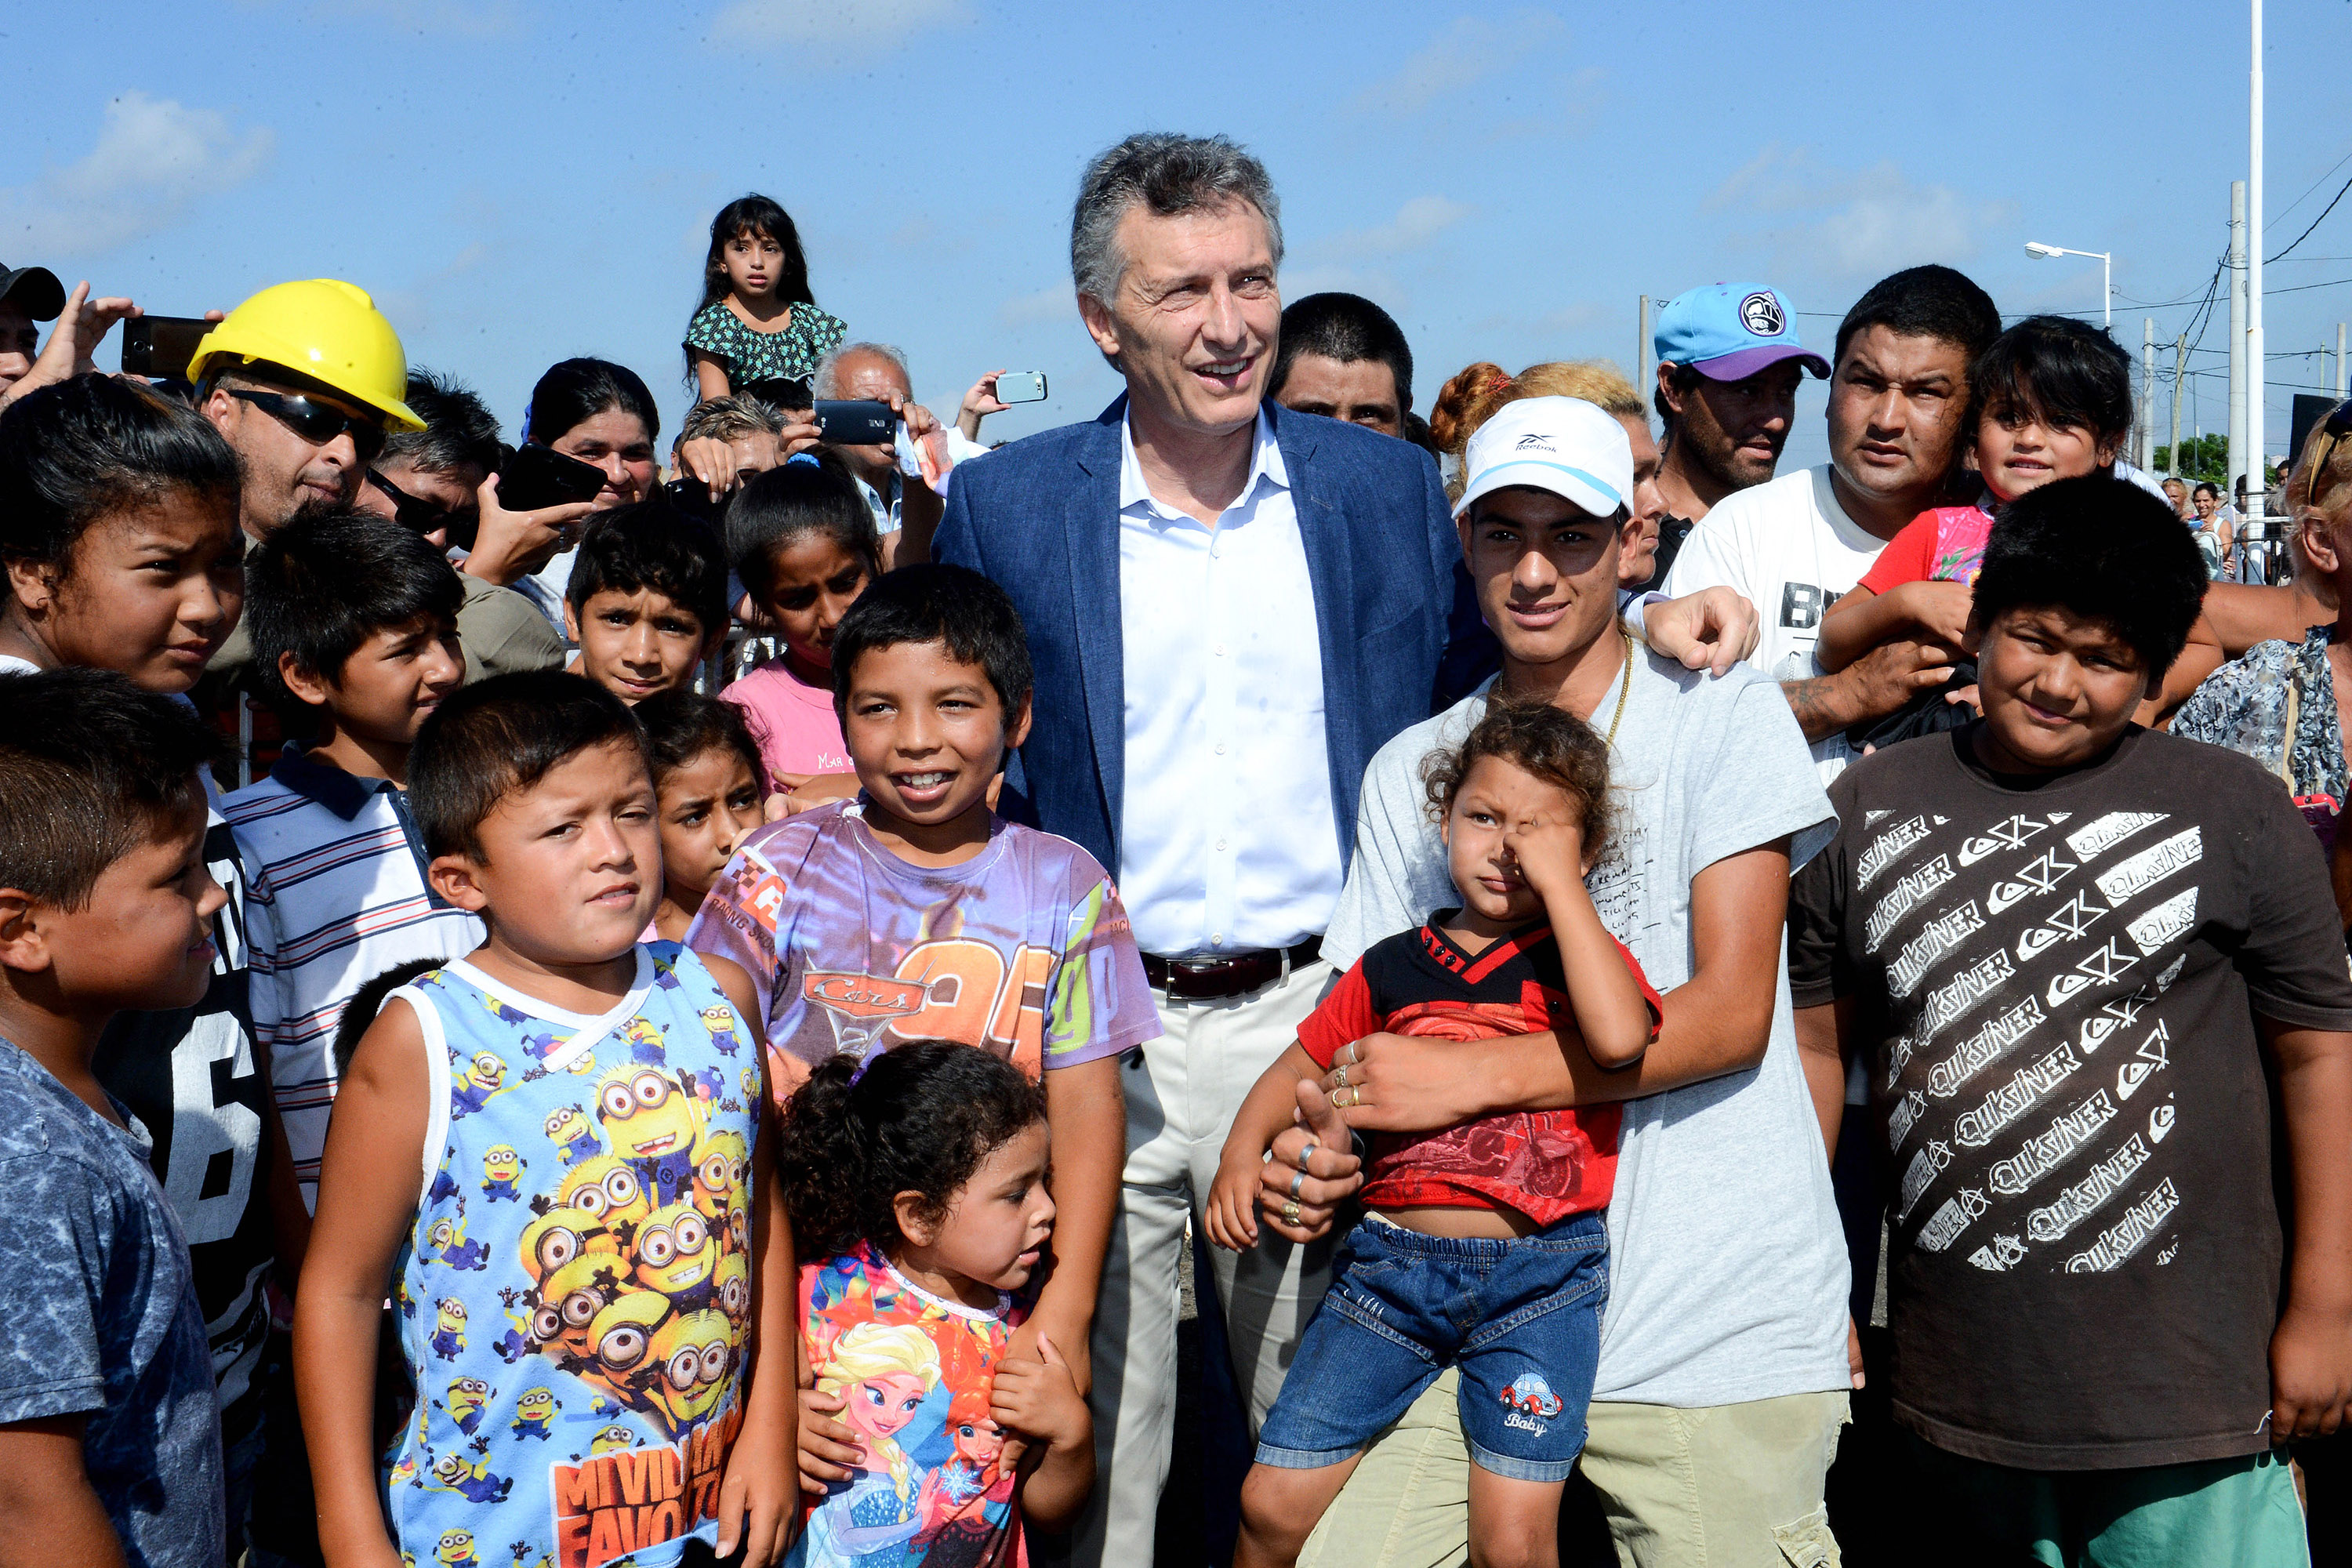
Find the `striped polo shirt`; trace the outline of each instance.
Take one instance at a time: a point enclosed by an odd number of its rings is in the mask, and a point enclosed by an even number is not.
[[[315,1210],[318,1174],[338,1075],[331,1047],[344,1005],[365,982],[411,959],[457,959],[485,941],[483,923],[430,893],[425,878],[427,857],[400,789],[384,780],[359,777],[289,745],[267,779],[228,795],[222,805],[247,875],[252,1013],[256,1037],[269,1056],[272,1093],[286,1130],[304,1201]]]

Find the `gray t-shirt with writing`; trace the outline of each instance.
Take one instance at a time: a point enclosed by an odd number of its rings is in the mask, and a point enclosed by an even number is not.
[[[116,1102],[129,1127],[109,1123],[15,1044],[0,1039],[0,1181],[13,1196],[11,1224],[0,1229],[0,1425],[82,1415],[85,1469],[133,1568],[215,1568],[225,1558],[226,1521],[220,1429],[205,1328],[178,1221],[149,1165],[145,1131]]]
[[[1595,1398],[1696,1408],[1849,1386],[1845,1341],[1849,1268],[1822,1137],[1794,1039],[1784,963],[1761,1065],[1626,1104],[1608,1225],[1611,1279]],[[1689,884],[1709,864],[1787,836],[1797,865],[1826,843],[1836,825],[1807,748],[1778,686],[1745,667],[1717,679],[1637,649],[1611,757],[1612,843],[1587,881],[1604,925],[1634,953],[1674,1016],[1674,990],[1692,975]],[[1459,901],[1425,800],[1420,765],[1431,751],[1458,743],[1486,710],[1483,692],[1392,739],[1374,758],[1364,781],[1354,862],[1322,951],[1341,970],[1371,944]],[[1591,720],[1605,734],[1619,698],[1612,686]]]

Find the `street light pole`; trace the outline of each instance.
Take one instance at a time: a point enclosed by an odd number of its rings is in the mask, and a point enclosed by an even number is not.
[[[2053,258],[2068,255],[2100,259],[2103,264],[2103,324],[2112,331],[2112,253],[2097,253],[2028,241],[2024,247],[2029,254],[2038,258]]]
[[[2252,0],[2252,33],[2250,88],[2250,153],[2247,227],[2247,414],[2249,446],[2248,513],[2250,541],[2264,540],[2266,474],[2265,459],[2266,370],[2263,290],[2263,236],[2264,148],[2263,0]]]

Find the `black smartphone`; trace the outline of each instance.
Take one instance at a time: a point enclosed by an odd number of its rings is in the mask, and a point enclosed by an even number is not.
[[[499,470],[498,494],[499,505],[508,511],[527,511],[570,502],[593,500],[607,484],[605,470],[534,441],[517,447]]]
[[[124,322],[120,370],[125,374],[158,379],[185,379],[188,366],[201,340],[215,324],[200,318],[144,315]]]
[[[715,501],[711,499],[707,484],[689,476],[666,482],[661,489],[670,505],[681,513],[722,530],[730,503],[741,486],[730,489]]]
[[[814,404],[814,420],[823,441],[830,445],[887,445],[893,443],[898,416],[884,402],[868,400],[818,400]]]

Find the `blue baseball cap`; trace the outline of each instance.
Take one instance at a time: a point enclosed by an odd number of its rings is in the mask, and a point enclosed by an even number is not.
[[[1727,281],[1691,289],[1671,300],[1660,312],[1654,334],[1654,353],[1659,362],[1688,366],[1710,379],[1727,382],[1743,380],[1783,360],[1796,359],[1817,376],[1827,379],[1832,368],[1824,358],[1801,347],[1794,323],[1794,310],[1780,292],[1766,283]]]

